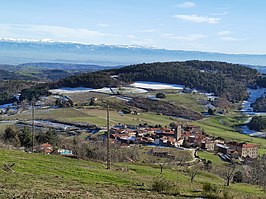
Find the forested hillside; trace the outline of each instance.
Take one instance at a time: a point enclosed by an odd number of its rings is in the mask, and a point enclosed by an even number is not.
[[[0,68],[0,81],[3,80],[36,80],[36,78],[31,78],[20,74],[16,74],[16,73],[4,70],[1,70]]]
[[[257,71],[248,67],[223,62],[205,61],[188,61],[184,62],[167,62],[163,63],[159,62],[155,63],[132,65],[118,69],[114,69],[91,73],[73,76],[59,81],[53,86],[58,87],[68,86],[73,87],[81,86],[94,88],[98,88],[106,86],[118,86],[122,84],[135,82],[136,81],[151,81],[176,84],[180,84],[207,92],[211,92],[232,102],[237,102],[242,100],[247,97],[246,88],[249,85],[253,85],[256,83]],[[112,78],[111,75],[118,75],[117,79]]]
[[[253,103],[252,104],[253,110],[256,112],[265,112],[266,110],[266,97],[264,96],[257,98],[255,102]]]

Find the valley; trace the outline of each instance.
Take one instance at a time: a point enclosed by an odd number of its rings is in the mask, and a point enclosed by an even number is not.
[[[64,189],[56,186],[51,187],[50,195],[58,194],[62,197],[75,197],[79,194],[95,197],[105,197],[116,198],[115,192],[109,190],[123,186],[123,191],[132,190],[136,197],[160,198],[205,196],[202,185],[210,183],[215,179],[217,188],[222,194],[223,176],[216,169],[220,170],[229,166],[237,160],[239,167],[250,164],[249,157],[240,155],[236,157],[229,151],[227,155],[223,154],[215,145],[225,147],[247,143],[256,149],[256,156],[266,154],[266,140],[261,136],[256,137],[242,134],[239,126],[244,125],[248,118],[252,115],[250,105],[256,98],[263,94],[263,90],[248,89],[246,94],[245,89],[256,84],[256,71],[236,65],[212,63],[217,66],[214,70],[211,62],[187,62],[196,64],[184,69],[177,63],[159,63],[164,66],[173,65],[168,69],[173,71],[174,78],[167,74],[161,75],[161,72],[156,72],[151,76],[145,76],[146,72],[153,68],[142,69],[142,73],[138,72],[138,67],[146,67],[146,64],[72,75],[53,82],[47,80],[44,82],[28,80],[19,80],[32,82],[30,86],[19,89],[10,88],[10,96],[17,96],[17,101],[1,105],[1,116],[0,131],[4,135],[9,131],[18,132],[19,138],[24,134],[29,134],[34,120],[35,145],[35,155],[37,159],[53,162],[52,168],[58,164],[86,164],[93,165],[93,171],[89,169],[97,183],[86,174],[89,170],[75,167],[82,178],[64,175],[58,170],[63,184],[68,185],[63,179],[70,179],[78,182],[75,186],[76,191],[64,193]],[[179,191],[167,190],[166,196],[159,192],[154,192],[152,188],[157,172],[171,183],[176,183],[176,179],[172,176],[176,169],[184,168],[177,173],[177,185]],[[263,195],[258,187],[247,189],[249,180],[240,183],[236,183],[229,187],[226,192],[232,196],[240,196],[252,198],[252,194]],[[109,117],[112,160],[112,175],[108,173],[104,174],[106,132],[108,128],[107,123],[107,105],[109,109]],[[52,156],[49,148],[42,151],[38,150],[46,140],[51,143],[59,150],[68,150],[76,159],[72,160],[67,157],[59,157],[53,148]],[[27,163],[15,157],[16,179],[27,174],[19,168],[24,164],[34,167],[35,162]],[[17,186],[22,190],[19,194],[31,196],[32,192],[24,193],[25,188],[22,184],[14,182],[5,176],[6,187]],[[195,168],[199,164],[203,169],[197,175],[195,182],[189,185],[190,168]],[[10,139],[3,147],[31,151],[30,147],[21,143],[19,147]],[[111,180],[109,185],[105,186],[108,191],[103,191],[101,196],[92,190],[102,186],[101,182],[106,183],[109,178],[118,180]],[[229,84],[233,82],[242,87],[218,87],[220,80]],[[80,182],[95,187],[90,191],[86,191],[79,186]],[[181,71],[191,76],[174,75],[180,66]],[[15,194],[11,189],[7,188],[3,194]],[[64,166],[65,170],[73,172],[73,166]],[[0,153],[10,156],[10,152],[1,149]],[[208,161],[211,162],[212,171],[208,174]],[[235,67],[242,71],[236,73],[231,72]],[[190,82],[192,77],[198,77],[198,81]],[[142,185],[135,183],[145,177]],[[179,184],[179,179],[186,180],[183,185]],[[205,84],[205,76],[209,78],[209,84]],[[183,163],[179,163],[182,156],[186,157]],[[45,178],[40,172],[35,177]],[[250,98],[243,102],[248,93]],[[56,163],[54,158],[63,159]],[[43,168],[39,168],[41,172],[47,172]],[[221,79],[217,82],[218,72]],[[45,153],[44,157],[36,152]],[[51,173],[51,179],[57,174]],[[32,183],[36,183],[35,179],[31,178]],[[98,180],[99,171],[102,177]],[[167,77],[161,82],[163,76]],[[239,91],[236,96],[235,89]],[[123,178],[117,177],[122,174]],[[190,79],[188,84],[186,78]]]

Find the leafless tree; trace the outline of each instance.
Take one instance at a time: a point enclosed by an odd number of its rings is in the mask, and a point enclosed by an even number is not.
[[[233,178],[237,170],[237,168],[236,164],[233,163],[229,165],[222,165],[215,168],[216,171],[215,172],[221,177],[225,180],[225,185],[228,186],[230,185],[230,182]]]
[[[184,151],[181,152],[177,154],[179,155],[176,155],[174,160],[178,168],[180,165],[180,167],[184,166],[184,164],[192,159],[192,155],[191,154]]]
[[[187,168],[187,173],[189,174],[191,182],[192,183],[194,179],[199,173],[202,169],[203,168],[203,164],[201,162],[197,162],[196,164]]]

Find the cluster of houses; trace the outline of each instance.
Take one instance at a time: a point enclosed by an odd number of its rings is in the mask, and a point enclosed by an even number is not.
[[[71,150],[65,149],[54,149],[52,145],[48,143],[44,143],[42,144],[41,144],[35,147],[34,150],[36,152],[47,154],[58,154],[64,156],[74,156],[73,152]]]
[[[236,158],[251,158],[253,159],[258,157],[258,146],[254,144],[247,143],[229,142],[209,136],[201,130],[199,126],[184,124],[171,124],[170,127],[159,127],[155,128],[145,127],[128,127],[125,125],[117,125],[112,127],[110,131],[110,137],[113,142],[119,143],[123,146],[127,146],[131,144],[138,144],[159,146],[168,147],[200,148],[204,150],[216,152],[219,154],[222,159],[226,160],[233,157]]]

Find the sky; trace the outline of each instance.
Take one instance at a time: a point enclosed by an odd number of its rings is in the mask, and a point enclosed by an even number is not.
[[[266,0],[193,0],[189,1],[175,0],[7,0],[0,0],[0,38],[24,39],[50,41],[64,41],[91,44],[128,45],[135,45],[149,47],[180,50],[201,51],[231,53],[266,54],[266,43],[265,39],[266,27]]]

